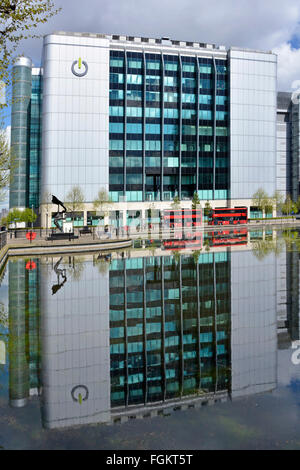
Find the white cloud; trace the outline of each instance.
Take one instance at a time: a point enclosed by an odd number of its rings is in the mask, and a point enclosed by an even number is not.
[[[278,91],[292,91],[292,83],[297,80],[300,80],[300,49],[291,48],[293,47],[288,43],[283,43],[278,47],[272,50],[278,55]]]
[[[300,4],[298,0],[250,0],[183,0],[85,0],[55,0],[55,5],[63,8],[62,12],[53,18],[47,23],[39,28],[39,32],[47,34],[55,30],[109,33],[155,37],[168,36],[174,39],[196,41],[263,49],[272,49],[289,40],[291,35],[295,33],[300,17]],[[23,51],[32,55],[35,61],[39,61],[41,52],[41,39],[24,42]]]
[[[10,125],[6,127],[5,132],[8,144],[10,145],[11,137],[11,127]]]
[[[220,44],[265,50],[272,50],[278,54],[279,62],[278,72],[279,90],[289,90],[293,80],[300,78],[300,54],[298,50],[291,48],[288,43],[292,36],[299,34],[300,12],[300,0],[250,0],[176,0],[84,0],[54,0],[56,7],[62,6],[63,10],[46,24],[39,27],[38,31],[42,34],[48,34],[56,30],[88,32],[110,33],[154,37],[170,36],[172,39],[187,40]],[[19,51],[31,57],[36,65],[40,64],[42,44],[42,39],[25,41]]]

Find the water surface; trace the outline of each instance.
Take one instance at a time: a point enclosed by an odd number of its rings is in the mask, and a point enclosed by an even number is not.
[[[300,410],[299,239],[297,229],[283,232],[263,231],[249,232],[239,229],[228,233],[179,237],[175,240],[136,240],[134,249],[104,255],[96,253],[79,256],[43,256],[30,259],[11,257],[2,276],[0,292],[0,447],[9,449],[300,449]]]

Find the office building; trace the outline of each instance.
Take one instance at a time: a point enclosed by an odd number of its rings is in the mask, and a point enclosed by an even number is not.
[[[49,193],[64,201],[72,187],[80,186],[85,198],[84,210],[77,216],[77,225],[97,224],[99,219],[93,203],[100,189],[106,189],[113,203],[110,214],[111,224],[125,224],[134,217],[147,218],[151,208],[151,216],[159,218],[162,210],[169,207],[175,196],[181,198],[183,207],[190,207],[193,194],[197,191],[203,207],[208,199],[213,207],[246,205],[250,210],[253,193],[261,186],[271,196],[276,189],[276,55],[272,53],[193,42],[98,34],[57,32],[44,37],[41,69],[33,68],[30,58],[19,58],[14,67],[16,79],[13,91],[15,102],[12,109],[12,144],[17,156],[17,164],[10,193],[10,207],[34,207],[41,215],[41,225],[49,227],[51,214],[57,208],[49,206]]]

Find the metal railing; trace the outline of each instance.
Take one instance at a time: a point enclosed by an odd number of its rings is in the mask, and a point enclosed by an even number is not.
[[[1,231],[0,234],[0,250],[6,245],[7,241],[7,231]]]
[[[76,239],[82,242],[85,240],[88,241],[94,240],[95,241],[102,239],[123,239],[128,238],[128,232],[123,228],[118,229],[112,228],[106,230],[105,227],[98,228],[98,227],[89,226],[87,227],[81,227],[75,228],[73,233],[76,237]],[[31,230],[30,228],[23,228],[21,229],[11,229],[6,232],[8,239],[11,244],[14,240],[27,240],[26,236]],[[35,233],[34,241],[46,241],[50,237],[52,233],[59,233],[59,231],[54,229],[36,228],[31,229]]]

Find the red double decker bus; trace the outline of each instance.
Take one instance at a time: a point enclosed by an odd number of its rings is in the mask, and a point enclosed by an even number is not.
[[[221,246],[243,245],[247,245],[248,236],[248,232],[246,228],[241,228],[243,229],[221,230],[209,234],[209,244],[214,247]]]
[[[172,239],[164,240],[163,243],[163,248],[167,250],[176,249],[184,249],[188,248],[193,249],[197,249],[202,248],[203,244],[203,233],[201,232],[196,232],[194,233],[189,233],[185,234],[185,238],[183,239]]]
[[[236,207],[234,208],[217,208],[213,209],[209,212],[208,225],[227,225],[246,224],[248,221],[247,211],[247,207]]]
[[[176,209],[174,210],[164,210],[163,217],[165,227],[166,226],[172,228],[193,227],[193,226],[197,227],[202,225],[202,209]]]

